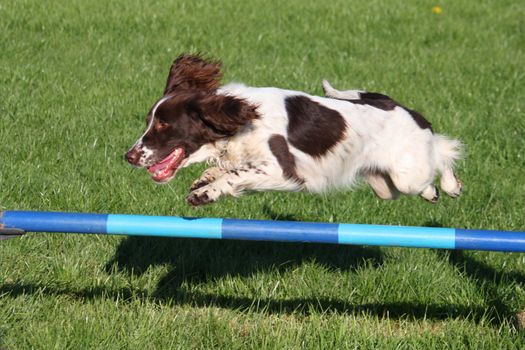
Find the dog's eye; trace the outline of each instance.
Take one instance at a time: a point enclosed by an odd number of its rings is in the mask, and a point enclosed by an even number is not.
[[[166,122],[161,120],[158,120],[155,124],[155,129],[158,131],[160,131],[167,128],[170,125]]]

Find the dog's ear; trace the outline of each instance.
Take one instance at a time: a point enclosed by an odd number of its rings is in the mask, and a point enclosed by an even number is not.
[[[207,128],[211,129],[214,133],[223,137],[230,137],[234,135],[250,122],[255,119],[259,118],[257,107],[239,98],[227,95],[209,94],[202,95],[197,99],[195,99],[187,106],[203,123]]]
[[[210,93],[215,91],[219,86],[220,80],[222,77],[222,73],[220,69],[221,63],[218,61],[206,60],[198,55],[183,54],[176,58],[172,65],[167,79],[167,83],[164,91],[164,95],[171,93],[179,89],[185,90],[192,89]]]

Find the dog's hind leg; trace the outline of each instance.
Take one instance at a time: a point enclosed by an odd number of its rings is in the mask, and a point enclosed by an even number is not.
[[[427,152],[423,149],[413,150],[411,154],[404,154],[394,162],[395,166],[391,167],[389,174],[395,187],[403,194],[412,195],[419,195],[430,202],[435,203],[439,197],[437,190],[432,184],[436,175],[436,170],[426,156]]]
[[[421,197],[432,203],[436,203],[439,199],[439,190],[433,185],[428,185],[420,194]]]
[[[445,168],[442,173],[440,181],[440,185],[443,191],[448,195],[452,197],[457,197],[461,194],[463,185],[461,181],[455,177],[454,173],[452,168]]]
[[[370,171],[365,174],[366,181],[368,182],[378,197],[385,200],[391,200],[395,199],[399,197],[400,193],[394,185],[390,177],[387,173],[376,171]]]
[[[421,171],[421,169],[412,169],[408,170],[404,169],[397,169],[391,172],[390,175],[395,186],[401,193],[409,195],[419,195],[423,198],[432,203],[436,203],[439,198],[439,193],[436,187],[432,183],[434,175],[426,171]]]
[[[461,181],[455,177],[454,170],[453,170],[455,161],[461,158],[462,154],[462,145],[458,140],[450,139],[442,135],[434,135],[434,145],[436,165],[441,174],[440,185],[442,190],[448,195],[452,197],[457,197],[461,194],[463,185]]]

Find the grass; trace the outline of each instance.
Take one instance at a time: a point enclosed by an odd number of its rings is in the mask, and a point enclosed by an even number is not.
[[[433,1],[364,2],[322,1],[154,1],[65,1],[43,2],[23,0],[0,3],[0,209],[25,209],[294,220],[439,226],[512,230],[525,230],[525,152],[524,4],[514,1],[458,1],[442,3],[443,14],[432,14]],[[525,304],[525,257],[521,254],[271,243],[176,240],[70,235],[31,235],[0,243],[0,348],[17,349],[144,348],[346,348],[457,349],[524,348],[525,338],[516,321]],[[443,198],[436,206],[409,196],[390,203],[377,200],[369,188],[362,186],[353,191],[319,196],[302,193],[261,193],[192,210],[183,202],[188,186],[204,167],[195,166],[179,173],[176,180],[165,186],[155,186],[144,172],[131,169],[123,160],[123,154],[140,134],[147,110],[160,95],[171,60],[181,52],[200,51],[224,60],[226,81],[235,80],[258,86],[277,86],[321,94],[320,79],[326,77],[339,88],[361,88],[383,92],[425,114],[437,131],[462,139],[468,154],[457,170],[466,187],[460,199]]]

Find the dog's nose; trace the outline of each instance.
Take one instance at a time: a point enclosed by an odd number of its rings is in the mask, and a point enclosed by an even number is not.
[[[125,158],[130,164],[135,165],[137,164],[141,156],[141,152],[137,151],[136,149],[132,148],[132,149],[128,151],[125,155]]]

